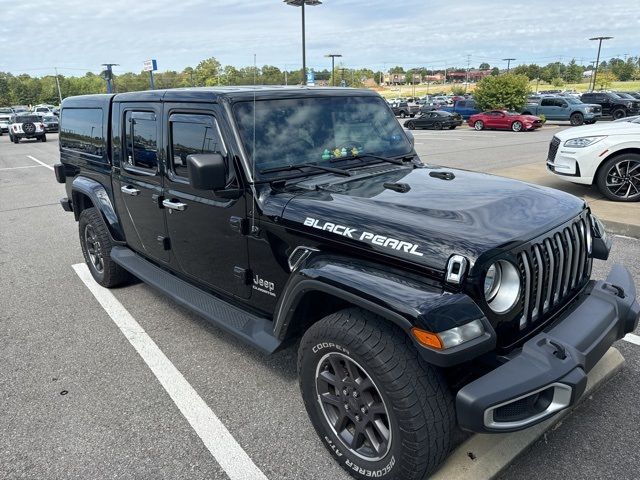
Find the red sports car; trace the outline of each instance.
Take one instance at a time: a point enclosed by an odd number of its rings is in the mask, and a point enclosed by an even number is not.
[[[477,130],[492,129],[510,130],[517,132],[536,129],[542,127],[542,121],[539,117],[531,115],[524,115],[504,110],[494,110],[471,115],[468,120],[469,125]]]

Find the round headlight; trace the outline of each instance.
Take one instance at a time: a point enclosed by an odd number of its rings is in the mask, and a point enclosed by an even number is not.
[[[499,260],[490,266],[485,275],[484,286],[485,299],[489,307],[496,313],[504,313],[511,309],[519,299],[520,291],[520,277],[517,268],[511,263],[505,260]]]
[[[485,276],[484,287],[484,291],[485,297],[488,302],[492,300],[497,292],[499,286],[501,281],[501,270],[498,264],[492,264],[487,271]]]

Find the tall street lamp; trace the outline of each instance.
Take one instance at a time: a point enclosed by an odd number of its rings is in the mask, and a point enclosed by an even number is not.
[[[517,60],[514,58],[504,58],[503,61],[507,61],[508,62],[507,69],[507,74],[509,73],[510,69],[510,62]]]
[[[592,41],[598,40],[599,42],[597,57],[595,68],[593,74],[593,86],[591,90],[595,90],[596,86],[597,72],[598,70],[599,60],[601,49],[602,41],[614,38],[610,36],[598,36],[600,37],[595,37],[588,39]]]
[[[342,55],[340,54],[326,54],[325,57],[329,58],[330,56],[332,63],[332,68],[331,72],[332,72],[331,76],[332,82],[332,86],[335,86],[335,75],[334,77],[335,69],[335,58],[338,57],[342,57]]]
[[[288,5],[297,7],[301,7],[302,29],[302,79],[303,85],[306,84],[306,61],[305,38],[305,5],[312,6],[320,5],[322,3],[321,0],[283,0]]]

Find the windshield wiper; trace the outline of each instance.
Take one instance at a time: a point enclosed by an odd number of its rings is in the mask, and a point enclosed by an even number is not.
[[[260,170],[260,174],[264,174],[280,172],[295,170],[301,170],[304,168],[312,168],[318,170],[337,174],[345,176],[350,176],[353,174],[348,171],[343,169],[313,164],[304,164],[297,164],[299,165],[291,164],[278,167],[269,168]]]
[[[378,155],[366,153],[360,153],[354,156],[348,156],[336,158],[330,160],[331,163],[346,160],[356,159],[361,160],[365,157],[381,160],[385,162],[391,163],[399,165],[404,165],[405,160],[410,160],[415,156],[411,155],[406,155],[400,158],[385,157]]]

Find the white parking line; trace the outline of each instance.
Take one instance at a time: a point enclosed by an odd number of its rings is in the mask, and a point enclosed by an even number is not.
[[[215,459],[231,480],[268,480],[262,471],[257,467],[206,403],[132,316],[110,291],[95,282],[86,264],[73,264],[73,269],[148,366]]]
[[[27,157],[41,165],[51,170],[54,170],[53,167],[41,161],[30,155],[27,155]]]
[[[630,333],[625,335],[623,338],[626,341],[636,345],[640,346],[640,336],[635,334]]]
[[[9,167],[0,168],[0,171],[11,170],[19,169],[34,168],[39,168],[43,165],[29,165],[27,166]]]

